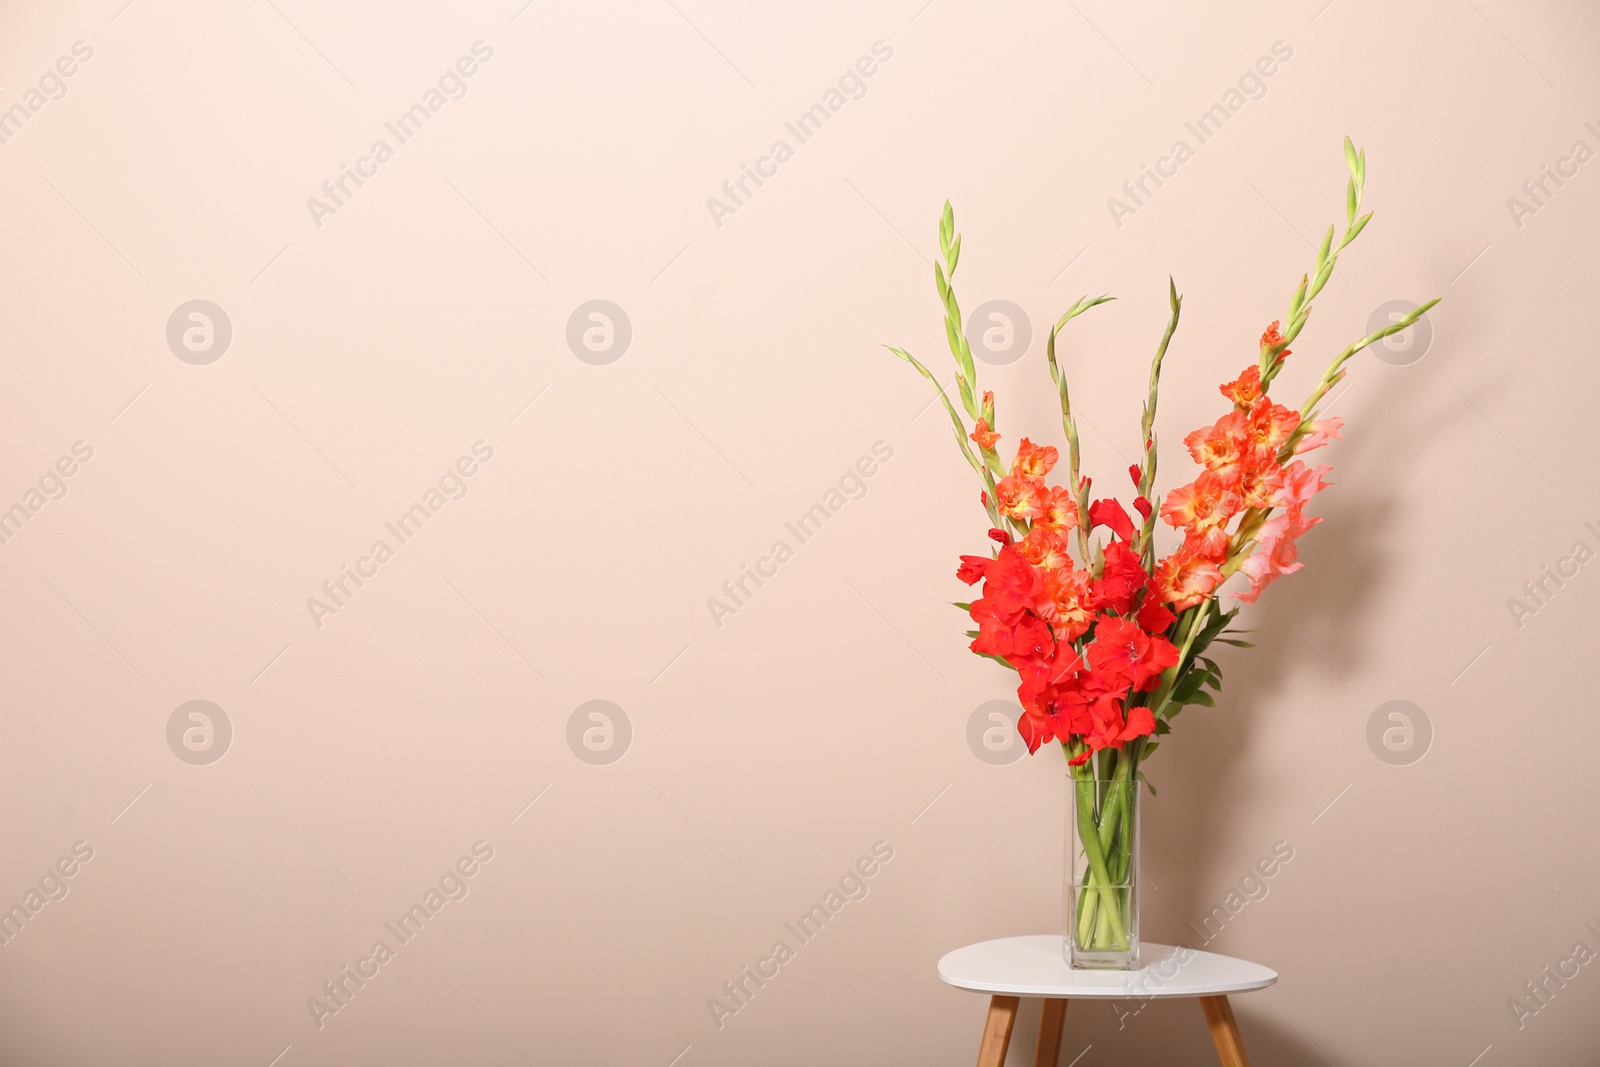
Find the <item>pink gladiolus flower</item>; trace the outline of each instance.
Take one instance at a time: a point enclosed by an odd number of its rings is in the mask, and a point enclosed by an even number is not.
[[[1304,567],[1297,559],[1296,539],[1320,522],[1320,518],[1307,519],[1294,513],[1285,513],[1267,520],[1261,527],[1254,552],[1241,567],[1241,572],[1251,579],[1250,590],[1232,595],[1245,603],[1253,603],[1258,599],[1265,587],[1281,575],[1292,573]]]
[[[1325,419],[1313,421],[1308,432],[1298,443],[1295,450],[1297,455],[1323,446],[1336,439],[1342,439],[1341,431],[1344,420],[1336,416]]]
[[[1296,460],[1283,469],[1283,484],[1271,501],[1273,506],[1287,508],[1291,514],[1298,516],[1316,493],[1327,487],[1329,483],[1322,480],[1333,469],[1325,464],[1309,468],[1302,461]]]

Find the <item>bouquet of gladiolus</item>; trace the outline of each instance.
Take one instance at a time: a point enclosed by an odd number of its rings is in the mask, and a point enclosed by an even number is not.
[[[1048,366],[1059,398],[1067,449],[1067,484],[1046,481],[1060,460],[1058,449],[1021,438],[1009,463],[1001,456],[993,393],[976,391],[975,369],[952,282],[962,246],[947,202],[938,231],[943,262],[934,266],[948,342],[957,365],[956,387],[969,424],[947,396],[938,378],[904,349],[889,349],[933,383],[955,428],[957,444],[982,483],[981,497],[997,547],[989,554],[963,556],[956,576],[967,585],[981,585],[981,597],[961,605],[976,626],[970,648],[1018,673],[1019,730],[1031,753],[1051,739],[1062,743],[1078,783],[1142,781],[1139,767],[1185,705],[1211,706],[1222,672],[1205,653],[1213,641],[1247,645],[1224,635],[1240,608],[1223,609],[1218,586],[1241,572],[1250,584],[1233,596],[1249,604],[1278,576],[1298,570],[1296,540],[1321,520],[1305,514],[1331,468],[1300,458],[1340,436],[1341,419],[1321,417],[1318,408],[1355,353],[1409,326],[1438,301],[1429,302],[1342,350],[1298,409],[1279,404],[1268,393],[1344,249],[1363,231],[1372,214],[1359,214],[1366,159],[1345,139],[1349,177],[1346,226],[1336,245],[1333,225],[1322,240],[1313,272],[1301,279],[1284,317],[1261,335],[1256,359],[1220,390],[1231,406],[1215,423],[1190,433],[1184,441],[1200,471],[1194,479],[1158,498],[1155,420],[1162,361],[1178,323],[1182,300],[1169,280],[1170,319],[1152,360],[1142,422],[1142,456],[1128,471],[1136,490],[1131,512],[1113,497],[1091,499],[1091,480],[1080,473],[1079,440],[1066,379],[1056,360],[1056,335],[1071,319],[1111,298],[1081,298],[1052,326],[1047,345]],[[1091,873],[1103,886],[1124,884],[1112,861],[1118,828],[1101,823],[1096,830],[1102,868]],[[1171,553],[1157,558],[1157,517],[1183,535]],[[1113,803],[1102,812],[1107,821],[1121,817]]]

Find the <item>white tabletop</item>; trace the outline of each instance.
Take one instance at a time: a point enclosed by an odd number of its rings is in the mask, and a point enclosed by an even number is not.
[[[985,941],[947,953],[938,963],[939,978],[947,984],[977,992],[1047,998],[1092,998],[1115,999],[1190,998],[1256,990],[1276,983],[1278,975],[1270,969],[1250,962],[1187,948],[1142,944],[1138,970],[1074,970],[1065,962],[1062,935],[1031,935]]]

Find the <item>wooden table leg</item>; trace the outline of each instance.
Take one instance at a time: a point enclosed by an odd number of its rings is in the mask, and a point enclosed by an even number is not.
[[[991,1001],[976,1067],[1003,1067],[1020,999],[1015,996],[993,995]]]
[[[1199,998],[1223,1067],[1249,1067],[1249,1063],[1231,1006],[1225,994]]]
[[[1063,1026],[1069,1001],[1065,999],[1045,999],[1042,1003],[1042,1010],[1035,1063],[1035,1067],[1056,1067],[1058,1061],[1063,1035]]]

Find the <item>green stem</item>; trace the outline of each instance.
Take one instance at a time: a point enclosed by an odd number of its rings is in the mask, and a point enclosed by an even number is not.
[[[1180,644],[1178,662],[1165,673],[1150,703],[1153,715],[1159,718],[1170,699],[1175,684],[1186,663],[1193,643],[1203,626],[1202,621],[1211,601],[1207,600],[1189,611],[1188,615],[1179,625],[1179,631],[1185,634]]]
[[[1086,893],[1092,890],[1097,898],[1103,921],[1109,925],[1109,934],[1112,940],[1110,947],[1127,949],[1128,939],[1121,918],[1118,895],[1114,887],[1094,816],[1096,782],[1079,768],[1074,770],[1079,838],[1085,852],[1091,875],[1081,888]],[[1079,945],[1085,948],[1090,931],[1085,929],[1086,912],[1079,922]]]
[[[1064,313],[1051,329],[1047,344],[1047,359],[1053,383],[1057,388],[1062,416],[1063,429],[1068,445],[1068,461],[1072,492],[1077,506],[1079,521],[1077,528],[1078,541],[1083,565],[1090,566],[1089,525],[1087,490],[1080,473],[1080,447],[1075,420],[1072,414],[1068,384],[1059,367],[1056,356],[1056,338],[1060,330],[1074,317],[1095,306],[1113,299],[1107,295],[1097,298],[1082,298]]]
[[[1157,464],[1154,429],[1162,362],[1178,324],[1182,299],[1176,292],[1175,283],[1169,275],[1169,304],[1171,311],[1170,319],[1151,364],[1148,393],[1142,421],[1140,474],[1138,488],[1139,495],[1150,501],[1153,490]],[[1156,515],[1156,510],[1153,505],[1151,512],[1144,520],[1136,536],[1134,550],[1141,558],[1147,572],[1154,567],[1153,535]]]

